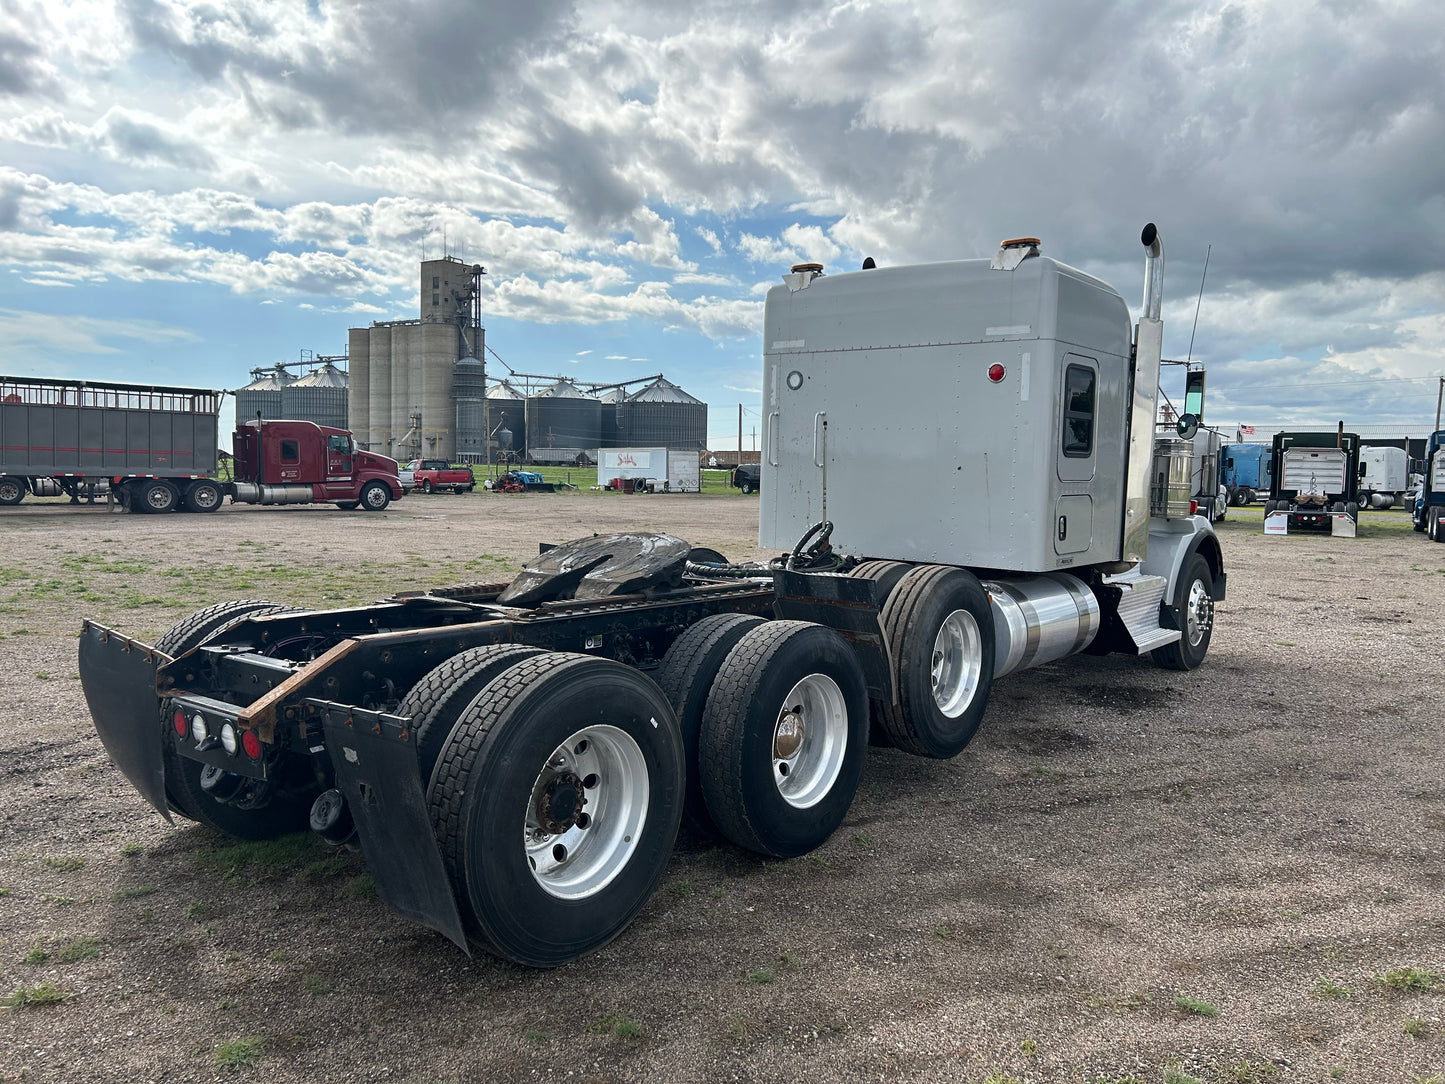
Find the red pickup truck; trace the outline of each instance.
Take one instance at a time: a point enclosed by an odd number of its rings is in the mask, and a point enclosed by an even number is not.
[[[446,460],[434,459],[412,460],[402,468],[401,477],[403,487],[409,490],[418,489],[425,493],[448,489],[456,493],[463,493],[474,490],[476,483],[471,467],[452,468]]]

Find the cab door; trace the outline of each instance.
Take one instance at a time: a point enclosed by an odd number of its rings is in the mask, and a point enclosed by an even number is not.
[[[1092,544],[1093,503],[1090,494],[1097,464],[1098,444],[1096,426],[1098,412],[1099,382],[1098,362],[1095,358],[1069,353],[1063,357],[1060,397],[1060,418],[1056,462],[1059,491],[1054,520],[1054,551],[1060,555],[1086,552]]]
[[[327,437],[327,482],[350,482],[353,472],[353,442],[351,436],[336,434]]]

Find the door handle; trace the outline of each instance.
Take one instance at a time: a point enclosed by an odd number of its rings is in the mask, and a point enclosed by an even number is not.
[[[814,430],[814,438],[813,457],[814,465],[821,468],[824,464],[825,447],[820,450],[820,437],[826,430],[826,412],[819,412],[815,413]]]
[[[1067,532],[1067,515],[1060,515],[1058,518],[1058,540],[1063,542],[1066,538]]]
[[[764,441],[767,461],[770,466],[779,467],[779,462],[774,453],[775,447],[773,442],[775,432],[773,423],[774,419],[779,417],[779,411],[773,411],[766,416],[765,423]]]

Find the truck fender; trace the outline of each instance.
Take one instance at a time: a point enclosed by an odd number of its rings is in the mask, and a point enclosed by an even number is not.
[[[1164,576],[1167,581],[1160,616],[1161,627],[1176,629],[1180,627],[1178,613],[1173,604],[1182,570],[1188,558],[1197,553],[1203,556],[1209,566],[1214,583],[1214,601],[1225,599],[1226,577],[1217,536],[1211,524],[1202,516],[1193,516],[1184,521],[1174,520],[1173,524],[1187,524],[1187,529],[1150,533],[1148,555],[1142,565],[1142,571],[1147,574]]]

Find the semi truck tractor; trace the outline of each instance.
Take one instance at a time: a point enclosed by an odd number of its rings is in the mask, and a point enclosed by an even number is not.
[[[547,547],[510,581],[400,594],[374,605],[316,612],[247,599],[202,609],[149,645],[87,620],[79,644],[81,678],[94,723],[113,761],[159,814],[258,839],[308,826],[333,843],[359,846],[384,901],[470,950],[476,946],[529,966],[558,966],[617,937],[656,889],[682,821],[761,855],[791,859],[824,844],[848,813],[873,737],[911,755],[945,759],[962,753],[981,725],[994,681],[1083,651],[1147,656],[1183,678],[1205,660],[1226,578],[1220,546],[1207,518],[1191,514],[1189,441],[1153,441],[1162,330],[1162,244],[1152,224],[1144,230],[1146,284],[1141,318],[1133,328],[1123,298],[1102,281],[1041,255],[1037,240],[1006,242],[992,258],[828,275],[815,265],[795,266],[766,297],[763,372],[766,437],[760,542],[780,555],[746,564],[664,533],[619,533]]]
[[[1234,443],[1223,446],[1220,452],[1221,468],[1221,481],[1233,505],[1244,507],[1253,504],[1261,493],[1270,493],[1272,485],[1272,449],[1266,445],[1254,443]]]
[[[234,432],[231,478],[218,474],[218,410],[222,393],[208,389],[0,376],[0,505],[18,505],[27,495],[52,496],[67,493],[76,501],[103,493],[129,511],[161,513],[173,511],[212,512],[228,497],[235,503],[268,504],[334,503],[340,507],[380,511],[402,494],[395,460],[357,449],[350,432],[305,421],[244,422]]]
[[[1357,502],[1362,511],[1368,508],[1388,509],[1401,499],[1409,484],[1408,470],[1409,460],[1406,450],[1390,446],[1363,446],[1360,452],[1358,471]]]
[[[1358,520],[1357,487],[1359,475],[1359,436],[1344,432],[1342,426],[1338,432],[1282,432],[1274,435],[1273,457],[1276,468],[1270,499],[1265,503],[1265,534],[1287,534],[1293,532],[1325,532],[1344,537],[1356,537]]]
[[[1431,434],[1426,443],[1424,479],[1419,496],[1415,500],[1411,511],[1414,530],[1425,532],[1432,541],[1445,542],[1445,429]]]

